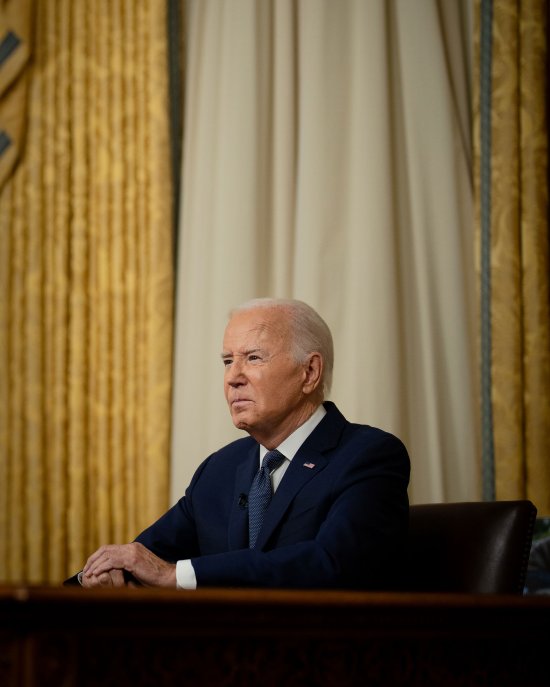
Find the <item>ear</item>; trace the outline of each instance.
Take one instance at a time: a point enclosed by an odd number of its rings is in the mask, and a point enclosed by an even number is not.
[[[308,357],[304,364],[304,369],[305,375],[302,389],[304,394],[308,395],[313,393],[319,386],[321,382],[323,369],[323,359],[320,353],[316,352],[312,352]]]

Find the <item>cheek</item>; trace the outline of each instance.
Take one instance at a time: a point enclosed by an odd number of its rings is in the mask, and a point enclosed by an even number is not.
[[[291,404],[293,400],[300,398],[302,393],[302,382],[295,377],[291,379],[288,379],[284,382],[279,381],[273,388],[273,392],[270,397],[271,403],[278,406]]]

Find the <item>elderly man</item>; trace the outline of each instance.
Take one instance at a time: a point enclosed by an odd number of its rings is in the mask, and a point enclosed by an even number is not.
[[[103,546],[90,556],[79,578],[84,587],[133,584],[191,589],[211,585],[304,588],[379,588],[391,585],[401,557],[407,529],[409,461],[405,447],[397,438],[377,428],[349,423],[332,403],[323,399],[330,388],[333,363],[332,337],[325,321],[307,304],[292,300],[259,299],[246,303],[232,312],[223,340],[224,391],[234,425],[249,434],[212,454],[198,468],[183,498],[130,544]]]

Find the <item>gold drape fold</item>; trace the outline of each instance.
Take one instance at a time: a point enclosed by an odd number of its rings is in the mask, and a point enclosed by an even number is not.
[[[172,325],[172,221],[168,111],[166,4],[163,0],[114,3],[103,0],[35,0],[34,58],[29,73],[29,114],[25,155],[0,195],[0,443],[0,580],[57,581],[81,567],[88,554],[101,543],[129,541],[165,509],[168,497]]]
[[[548,140],[546,98],[547,68],[547,4],[543,1],[496,0],[493,4],[490,138],[491,198],[490,211],[491,357],[492,409],[496,498],[527,498],[533,499],[541,514],[550,514],[550,467],[548,461],[548,438],[550,434],[550,336],[548,216]]]

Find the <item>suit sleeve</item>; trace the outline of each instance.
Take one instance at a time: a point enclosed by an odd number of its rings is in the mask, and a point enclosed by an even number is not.
[[[184,496],[171,508],[153,524],[137,536],[135,540],[143,545],[162,559],[173,563],[185,558],[190,559],[200,553],[197,531],[191,500],[187,496],[193,489],[195,484],[199,479],[206,464],[207,459],[198,468]]]

